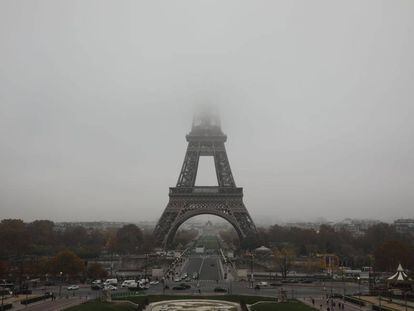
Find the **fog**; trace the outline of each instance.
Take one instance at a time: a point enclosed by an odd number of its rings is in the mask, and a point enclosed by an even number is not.
[[[244,188],[244,202],[254,220],[268,222],[317,219],[371,218],[389,221],[401,217],[414,217],[414,121],[414,1],[193,1],[24,1],[2,0],[0,8],[0,218],[70,220],[157,221],[168,201],[168,187],[176,185],[186,148],[185,134],[190,131],[194,107],[200,104],[213,104],[219,107],[223,132],[229,136],[226,147],[236,184]],[[201,167],[200,177],[210,183],[215,173]]]

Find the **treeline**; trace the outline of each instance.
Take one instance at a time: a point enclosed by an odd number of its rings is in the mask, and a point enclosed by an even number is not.
[[[35,256],[54,256],[59,252],[65,250],[71,250],[82,258],[93,258],[97,257],[104,251],[109,253],[126,254],[138,253],[150,251],[154,245],[151,234],[145,232],[133,224],[126,225],[118,229],[111,229],[103,230],[89,229],[79,226],[69,227],[63,230],[56,230],[55,224],[51,221],[47,220],[37,220],[29,223],[25,223],[19,219],[5,219],[0,222],[0,239],[1,243],[0,252],[0,258],[10,258],[30,255]]]
[[[263,245],[272,249],[280,249],[289,248],[294,250],[296,256],[311,256],[328,253],[336,254],[340,259],[342,265],[350,267],[374,266],[378,269],[384,271],[394,271],[399,263],[403,264],[405,268],[414,269],[414,240],[412,235],[398,233],[393,225],[381,223],[369,227],[363,236],[354,236],[348,231],[342,230],[336,231],[333,227],[326,225],[320,226],[319,230],[307,229],[303,229],[295,227],[284,227],[277,225],[272,226],[268,228],[259,228],[257,237],[244,239],[241,243],[241,247],[247,249],[252,249],[260,245]],[[226,232],[222,232],[221,236],[234,244],[238,245],[238,239],[235,233]]]
[[[141,254],[151,252],[156,245],[155,241],[152,235],[152,231],[145,231],[133,224],[125,225],[118,229],[113,228],[103,229],[90,229],[80,226],[71,226],[64,229],[58,229],[52,221],[46,220],[38,220],[28,223],[26,223],[19,219],[3,219],[0,223],[0,259],[19,258],[23,256],[54,256],[59,252],[66,250],[70,250],[78,256],[84,259],[94,258],[99,257],[102,253],[123,255],[126,254]],[[196,230],[178,230],[175,237],[173,246],[178,248],[183,247],[196,237],[198,233]]]

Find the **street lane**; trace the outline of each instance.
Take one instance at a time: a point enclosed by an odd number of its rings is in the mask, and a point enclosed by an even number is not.
[[[203,263],[201,267],[200,275],[199,279],[202,280],[221,280],[221,275],[218,257],[214,256],[209,256],[205,258]]]
[[[186,266],[184,269],[184,273],[185,272],[191,277],[195,272],[198,273],[200,272],[200,268],[203,262],[203,258],[199,257],[190,257]]]

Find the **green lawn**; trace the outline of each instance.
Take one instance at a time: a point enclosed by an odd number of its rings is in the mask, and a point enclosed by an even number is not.
[[[106,303],[95,301],[94,301],[86,303],[66,309],[64,310],[73,311],[130,311],[135,310],[132,306],[124,304],[116,304]]]
[[[316,310],[302,303],[298,302],[289,302],[285,303],[260,303],[250,308],[254,311],[314,311]]]

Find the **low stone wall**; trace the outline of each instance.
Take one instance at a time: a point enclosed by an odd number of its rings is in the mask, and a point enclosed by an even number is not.
[[[189,310],[189,307],[195,308],[190,310],[205,311],[208,311],[212,309],[212,307],[220,307],[220,310],[227,311],[240,311],[241,309],[238,303],[219,300],[195,299],[187,299],[183,300],[173,300],[157,302],[151,303],[146,309],[146,311],[160,311],[165,309],[163,307],[169,305],[168,310]]]

